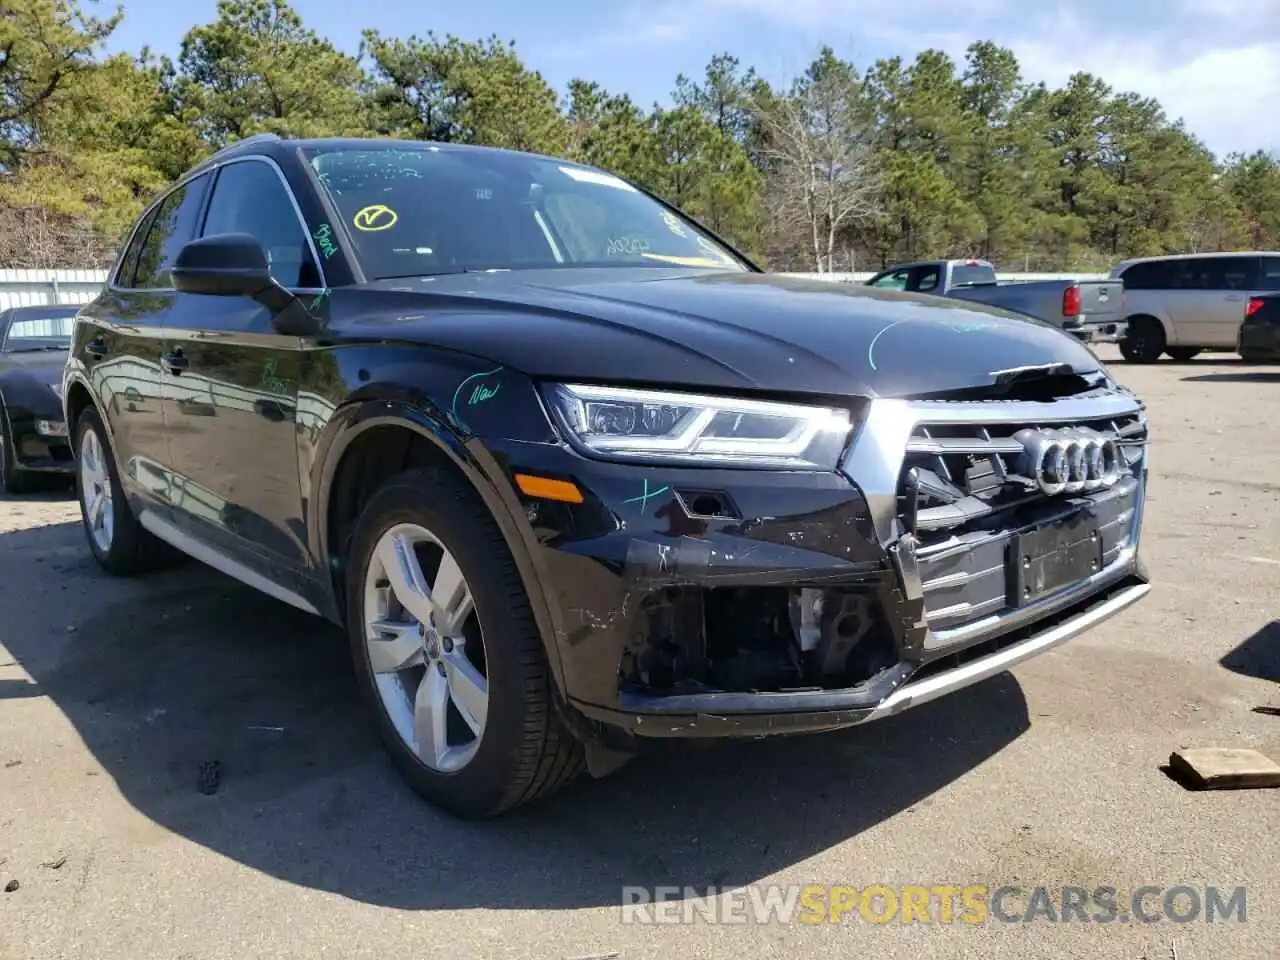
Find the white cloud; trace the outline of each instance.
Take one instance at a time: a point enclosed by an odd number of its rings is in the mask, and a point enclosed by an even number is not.
[[[1188,129],[1219,154],[1280,147],[1280,114],[1275,109],[1276,96],[1280,93],[1280,42],[1260,42],[1235,48],[1206,49],[1181,62],[1164,57],[1157,43],[1108,42],[1075,56],[1065,56],[1053,46],[1036,41],[1011,44],[1029,76],[1055,85],[1063,83],[1071,73],[1082,70],[1097,74],[1117,90],[1132,91],[1158,100],[1172,120],[1182,117]]]

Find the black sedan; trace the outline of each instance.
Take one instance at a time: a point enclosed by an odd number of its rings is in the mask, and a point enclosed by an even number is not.
[[[26,493],[40,475],[73,475],[74,465],[61,403],[61,380],[77,306],[21,306],[0,312],[0,492]]]
[[[1245,362],[1271,362],[1280,361],[1280,292],[1251,298],[1247,303],[1245,319],[1242,324],[1238,340],[1237,351]]]

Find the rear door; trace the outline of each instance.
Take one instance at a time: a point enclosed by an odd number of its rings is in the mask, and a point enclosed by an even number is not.
[[[308,566],[298,459],[297,392],[305,357],[302,339],[277,332],[270,311],[250,298],[184,294],[179,294],[168,321],[169,390],[163,410],[180,493],[174,500],[174,522],[191,536],[274,581],[300,593],[299,571]],[[296,293],[315,299],[325,286],[311,241],[283,175],[268,157],[245,157],[225,163],[217,172],[201,234],[247,233],[258,239],[267,250],[274,279]]]
[[[1224,255],[1208,257],[1190,257],[1180,262],[1178,294],[1171,298],[1171,317],[1177,329],[1177,341],[1182,345],[1234,349],[1248,296],[1257,282],[1258,256]]]
[[[941,276],[942,264],[924,264],[911,269],[906,288],[908,291],[923,293],[940,293],[942,288],[942,280]]]

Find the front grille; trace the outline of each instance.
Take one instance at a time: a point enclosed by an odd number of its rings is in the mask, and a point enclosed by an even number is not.
[[[1133,535],[1133,520],[1139,494],[1138,472],[1146,450],[1146,421],[1137,413],[1121,417],[1040,424],[1032,422],[923,422],[916,425],[909,438],[898,484],[898,521],[903,532],[911,535],[917,572],[924,598],[926,619],[931,631],[947,631],[999,613],[1019,602],[1011,569],[1010,549],[1020,535],[1060,520],[1087,519],[1087,529],[1100,540],[1101,569],[1119,557]],[[1025,472],[1022,443],[1014,437],[1020,430],[1042,427],[1050,429],[1082,429],[1116,441],[1121,452],[1119,479],[1108,488],[1085,493],[1047,496]]]

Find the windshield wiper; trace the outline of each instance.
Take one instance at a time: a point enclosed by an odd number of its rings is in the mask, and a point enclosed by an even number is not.
[[[379,277],[378,280],[387,280],[408,279],[483,273],[490,272],[486,269],[480,268],[449,268],[451,269],[417,272],[413,273]]]
[[[10,348],[5,352],[12,353],[22,353],[52,351],[63,351],[68,350],[70,345],[46,345],[27,347]]]

